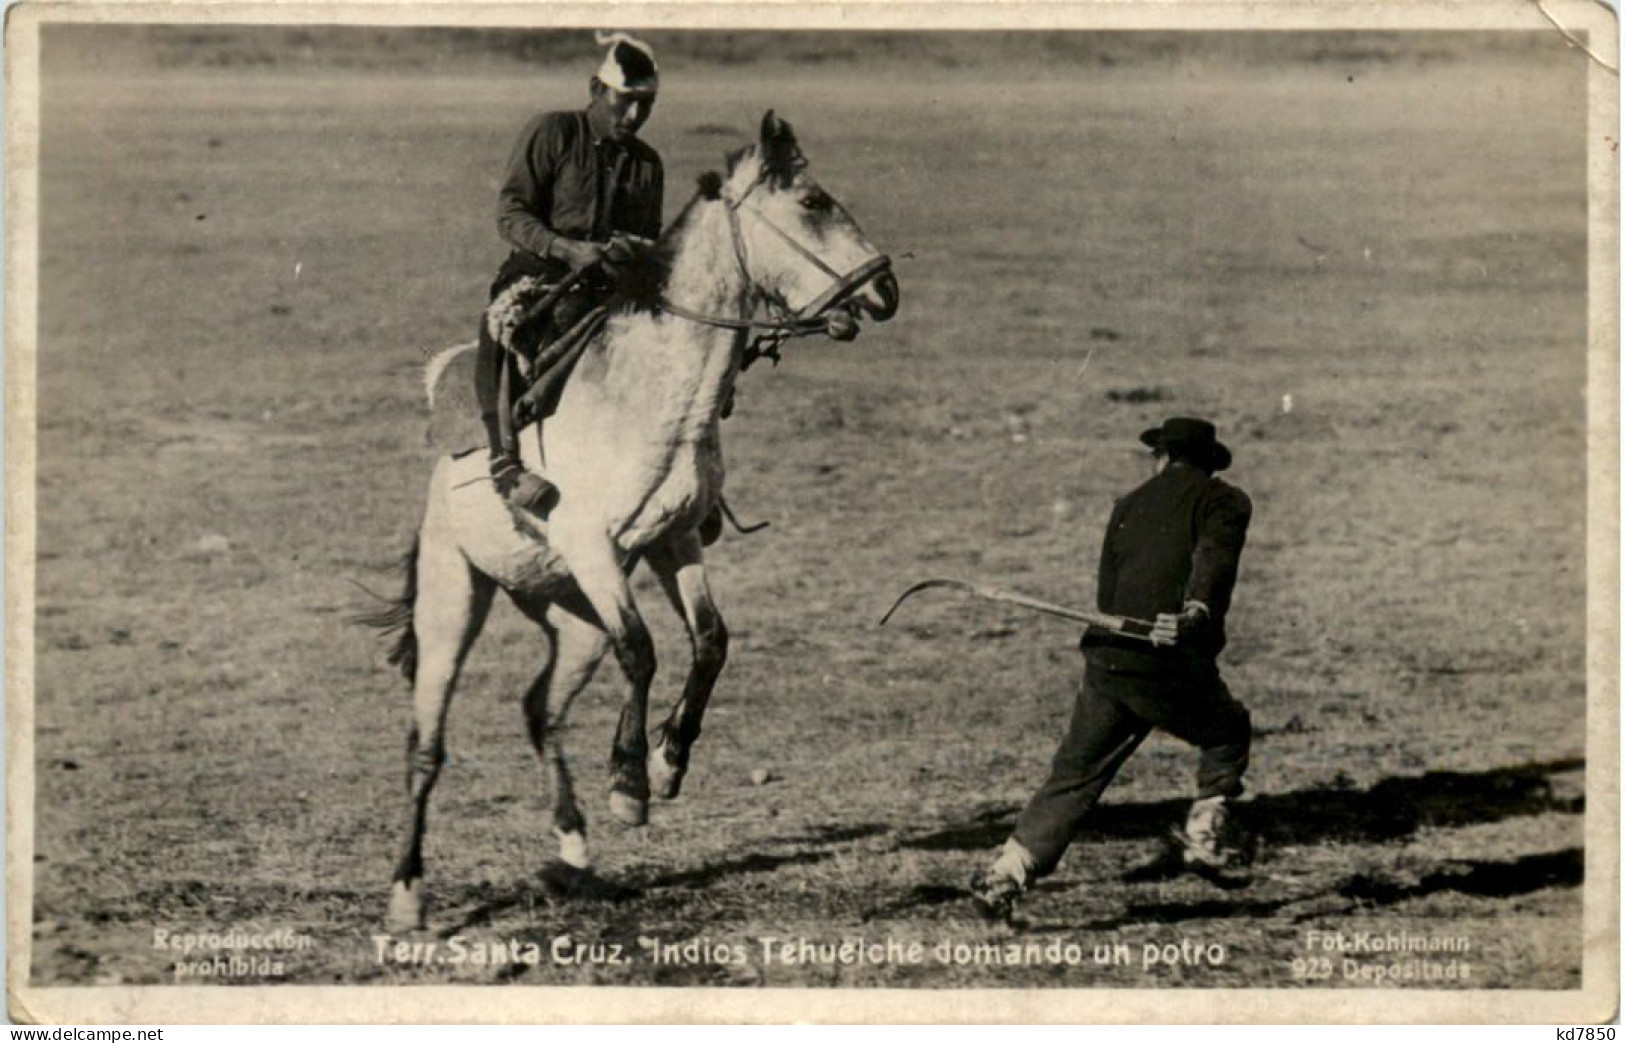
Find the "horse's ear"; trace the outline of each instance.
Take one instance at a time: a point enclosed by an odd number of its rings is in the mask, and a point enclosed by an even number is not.
[[[770,108],[764,115],[761,126],[759,150],[765,169],[781,175],[791,174],[804,163],[793,130],[788,122],[778,119]]]
[[[731,176],[737,168],[746,151],[744,147],[729,151],[725,155],[725,170],[727,175]]]
[[[720,198],[723,181],[722,176],[713,171],[707,171],[698,177],[698,192],[701,197],[707,200],[715,200]]]

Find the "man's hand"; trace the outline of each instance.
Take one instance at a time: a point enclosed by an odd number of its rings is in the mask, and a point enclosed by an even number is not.
[[[1180,613],[1158,613],[1150,637],[1151,642],[1158,647],[1176,647],[1187,642],[1205,626],[1209,618],[1207,608],[1199,602],[1188,602]]]
[[[572,271],[603,261],[610,249],[608,244],[559,237],[554,239],[548,249],[551,255],[565,262]]]
[[[610,262],[616,264],[623,264],[633,261],[654,246],[653,241],[639,236],[621,232],[613,232],[607,246],[607,257]]]

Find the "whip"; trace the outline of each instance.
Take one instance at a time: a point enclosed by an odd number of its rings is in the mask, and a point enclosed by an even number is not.
[[[1101,627],[1120,635],[1149,642],[1153,624],[1142,620],[1077,609],[1050,603],[1022,594],[974,584],[955,579],[937,578],[919,582],[905,590],[881,618],[878,625],[884,626],[905,600],[915,594],[928,589],[948,589],[958,591],[984,600],[1014,605],[1044,614]]]

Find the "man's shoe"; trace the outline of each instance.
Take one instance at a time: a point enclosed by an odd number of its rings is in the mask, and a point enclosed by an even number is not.
[[[1185,865],[1198,874],[1226,883],[1233,883],[1243,879],[1242,870],[1252,861],[1255,851],[1254,843],[1238,822],[1229,801],[1224,796],[1198,799],[1191,808],[1183,831],[1174,834],[1181,846]]]
[[[1026,891],[1028,883],[1035,877],[1036,860],[1030,851],[1013,836],[1005,841],[991,865],[973,877],[971,883],[971,896],[978,911],[987,919],[1008,923],[1011,919],[1017,899]]]
[[[1188,864],[1198,864],[1213,868],[1226,868],[1236,853],[1223,845],[1222,838],[1228,829],[1231,816],[1227,800],[1223,797],[1212,797],[1195,800],[1189,811],[1184,829],[1185,845],[1184,855]]]
[[[979,914],[990,921],[1008,923],[1012,919],[1016,903],[1025,890],[1024,886],[1016,879],[994,869],[990,869],[976,873],[970,883],[970,892],[973,903]]]

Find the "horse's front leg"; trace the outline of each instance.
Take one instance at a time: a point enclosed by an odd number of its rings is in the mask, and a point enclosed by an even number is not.
[[[650,791],[646,764],[648,752],[647,727],[648,695],[657,664],[652,639],[635,605],[633,594],[613,544],[601,530],[576,522],[561,510],[550,523],[550,540],[567,563],[581,591],[596,612],[613,651],[627,679],[629,691],[620,716],[611,753],[611,812],[629,826],[646,824]]]
[[[646,558],[666,594],[686,625],[692,648],[692,665],[681,697],[662,726],[650,756],[650,771],[656,794],[665,800],[678,797],[688,766],[691,748],[699,736],[706,706],[728,655],[728,630],[714,602],[704,570],[700,537],[692,531],[669,541]]]

